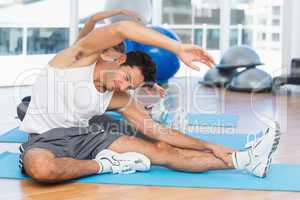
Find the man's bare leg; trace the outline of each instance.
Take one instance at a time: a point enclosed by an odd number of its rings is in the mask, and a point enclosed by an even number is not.
[[[123,136],[116,141],[108,148],[119,153],[132,152],[136,152],[144,154],[150,159],[153,164],[162,165],[176,170],[194,172],[201,172],[214,169],[228,169],[229,167],[221,160],[217,158],[211,153],[175,148],[167,144],[160,142],[152,143],[143,139],[137,138],[135,137]],[[100,171],[98,162],[91,160],[77,160],[70,158],[56,158],[54,154],[45,149],[33,148],[25,153],[24,160],[24,167],[27,174],[37,181],[41,182],[54,183],[90,175],[95,174]]]
[[[26,152],[24,158],[24,166],[26,173],[34,179],[40,182],[53,183],[59,182],[67,180],[81,177],[89,175],[96,174],[100,170],[98,165],[96,161],[92,160],[77,160],[70,158],[56,158],[54,154],[47,150],[37,148],[33,148]]]
[[[121,137],[109,146],[110,150],[120,153],[131,152],[136,152],[141,153],[147,156],[151,160],[152,164],[160,165],[165,166],[169,168],[181,171],[196,172],[202,172],[215,169],[228,169],[233,168],[233,165],[231,155],[228,155],[228,158],[232,164],[231,163],[231,167],[227,166],[223,161],[217,158],[211,153],[192,150],[176,148],[165,143],[160,142],[152,143],[140,138],[125,136]]]

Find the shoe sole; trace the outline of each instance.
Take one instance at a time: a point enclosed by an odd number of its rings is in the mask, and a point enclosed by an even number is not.
[[[272,162],[272,158],[271,158],[269,159],[268,160],[268,161],[263,173],[262,178],[266,177],[269,170]]]
[[[269,154],[268,158],[270,159],[273,153],[275,153],[278,147],[281,137],[281,135],[279,123],[275,122],[275,136],[274,136],[272,148],[270,153]]]
[[[275,136],[274,136],[272,148],[268,156],[268,161],[263,173],[262,178],[266,177],[267,174],[270,168],[272,161],[272,157],[273,153],[275,153],[278,147],[280,140],[281,137],[280,126],[278,122],[275,122]]]

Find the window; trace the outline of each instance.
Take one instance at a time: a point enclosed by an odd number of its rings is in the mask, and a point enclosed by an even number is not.
[[[23,48],[22,44],[23,30],[22,28],[0,28],[0,54],[1,56],[10,55],[18,55],[22,54],[22,50]]]
[[[27,51],[29,55],[46,54],[53,54],[69,46],[69,30],[66,28],[29,28],[28,31],[28,36]]]
[[[191,0],[163,0],[163,6],[162,4],[163,13],[163,17],[162,22],[168,24],[191,24],[192,22],[192,11],[191,13],[192,7]]]
[[[213,0],[215,1],[207,0],[162,0],[162,24],[172,29],[177,33],[183,43],[194,43],[206,49],[211,50],[219,50],[220,46],[220,5],[220,0]]]
[[[260,41],[266,41],[266,33],[264,32],[260,32],[258,33],[257,34],[257,40]]]
[[[248,29],[244,29],[242,32],[242,44],[248,45],[251,46],[253,45],[253,38],[252,40],[253,31]]]
[[[279,6],[273,6],[272,9],[272,14],[277,16],[281,14],[281,7]]]
[[[243,4],[246,4],[253,3],[254,0],[235,0],[235,2]]]
[[[219,25],[220,23],[220,5],[219,0],[209,1],[211,0],[194,0],[192,2],[195,8],[195,17],[194,15],[195,20],[195,24],[200,24]]]
[[[275,26],[280,26],[280,19],[273,19],[272,21],[272,25]]]
[[[272,33],[272,41],[277,42],[281,41],[280,40],[280,33]]]
[[[207,49],[210,50],[218,50],[220,47],[220,29],[208,29],[207,32],[207,39],[206,37],[207,43]]]
[[[25,4],[32,3],[39,1],[41,0],[23,0],[22,2]]]
[[[194,40],[195,44],[200,45],[198,46],[203,46],[203,38],[204,40],[203,36],[204,38],[203,33],[203,29],[196,29],[195,31]]]
[[[177,34],[181,41],[181,42],[186,43],[192,43],[192,30],[190,29],[173,29],[173,31]]]
[[[230,46],[246,44],[255,49],[261,57],[263,63],[267,65],[273,66],[280,67],[281,51],[281,37],[279,33],[281,32],[282,24],[281,20],[282,14],[282,7],[285,0],[272,0],[268,1],[258,0],[231,0],[231,17],[230,36],[229,34],[230,42]]]
[[[267,65],[278,66],[281,58],[281,36],[280,34],[282,26],[282,7],[285,0],[272,0],[268,1],[254,0],[225,0],[231,2],[228,4],[222,0],[160,0],[162,9],[161,18],[162,25],[175,31],[184,43],[194,43],[209,51],[218,59],[221,52],[220,46],[221,34],[223,35],[222,47],[241,45],[248,45],[256,50],[261,57],[262,61]],[[222,16],[222,13],[226,13],[229,11],[223,9],[230,9],[230,16]],[[279,60],[274,61],[274,57],[278,58]],[[224,26],[220,27],[222,22],[224,22]],[[228,27],[229,19],[231,25]],[[230,44],[225,44],[228,40]],[[229,35],[228,33],[226,29],[229,29]],[[221,50],[226,52],[226,49]]]
[[[232,5],[231,12],[230,21],[231,19],[231,25],[238,25],[240,24],[245,25],[249,25],[253,24],[253,17],[251,14],[251,10],[252,8],[250,3],[248,3],[252,1],[246,1],[238,0],[240,1],[235,0],[231,0]],[[250,11],[250,12],[245,12],[246,9]]]
[[[239,35],[238,29],[231,29],[230,32],[230,46],[234,46],[238,45],[238,41]]]
[[[262,25],[263,26],[267,25],[267,18],[265,17],[260,17],[258,20],[258,25]]]

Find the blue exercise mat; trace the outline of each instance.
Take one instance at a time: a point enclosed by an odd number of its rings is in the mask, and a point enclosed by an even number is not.
[[[262,179],[250,175],[244,172],[235,170],[225,170],[213,171],[202,173],[188,173],[171,170],[163,167],[153,166],[152,167],[150,172],[146,172],[127,175],[113,175],[111,174],[97,175],[74,180],[74,182],[87,183],[112,184],[133,185],[161,186],[176,187],[199,188],[215,188],[232,189],[255,190],[286,191],[294,191],[300,192],[300,186],[299,182],[300,178],[300,165],[281,165],[272,165],[268,176]],[[0,154],[0,178],[11,179],[18,179],[25,180],[29,179],[28,177],[23,175],[18,167],[18,162],[19,154],[9,153],[8,152]],[[244,135],[202,135],[194,133],[191,136],[211,141],[217,143],[221,143],[236,148],[242,148],[244,145],[247,137]]]
[[[236,149],[240,149],[242,146],[242,144],[245,144],[248,138],[244,135],[240,135],[240,137],[236,137],[236,134],[224,135],[214,134],[216,135],[208,134],[190,133],[186,134],[188,135],[210,141],[215,143],[222,144],[229,146]],[[19,130],[19,128],[16,128],[0,136],[0,143],[22,143],[27,142],[28,138],[28,134],[24,132]]]
[[[239,118],[237,115],[229,114],[217,114],[197,113],[189,113],[187,116],[188,126],[186,127],[188,132],[195,131],[205,133],[213,134],[217,132],[235,132],[235,129],[237,126]],[[175,113],[167,113],[162,115],[154,120],[158,122],[169,127],[170,123],[171,125],[174,118]],[[123,115],[117,112],[112,111],[110,112],[106,112],[105,114],[117,120],[126,120]]]
[[[187,116],[188,122],[190,126],[205,126],[226,127],[236,127],[238,122],[238,116],[230,114],[215,114],[195,113],[189,113]],[[112,111],[108,111],[110,112],[106,112],[106,115],[110,116],[115,119],[120,120],[125,120],[125,119],[122,114]],[[166,123],[166,124],[170,123],[173,119],[174,114],[168,114],[162,119],[157,120],[162,123]]]
[[[189,125],[196,126],[210,126],[229,127],[236,127],[239,119],[237,115],[225,114],[213,114],[195,113],[189,113],[187,117],[188,119]]]
[[[0,135],[0,143],[23,143],[27,141],[28,139],[28,134],[22,131],[20,131],[18,127],[16,128],[15,128],[2,135]]]
[[[227,114],[209,114],[193,113],[189,113],[188,116],[189,124],[192,126],[208,126],[229,127],[237,127],[238,117],[239,116]],[[28,139],[28,134],[19,130],[18,128],[15,128],[6,133],[2,135],[0,135],[0,143],[23,143],[27,141]],[[124,120],[125,118],[120,114],[116,112],[107,112],[106,114],[117,120]],[[172,121],[172,115],[168,116],[167,117],[162,123],[168,123],[171,119]]]
[[[299,182],[300,178],[300,166],[294,165],[272,165],[269,174],[265,179],[257,178],[242,171],[230,170],[213,171],[202,173],[189,173],[179,172],[162,167],[152,166],[150,172],[146,172],[127,175],[114,175],[108,174],[92,176],[75,180],[73,182],[87,183],[110,184],[135,185],[160,186],[175,187],[200,188],[213,188],[232,189],[255,190],[287,191],[295,191],[300,192],[300,186]],[[9,153],[7,152],[0,155],[0,178],[7,179],[15,179],[26,180],[31,179],[22,174],[18,166],[18,162],[19,154]]]
[[[188,124],[191,126],[195,126],[214,127],[236,127],[238,122],[238,116],[230,114],[216,114],[196,113],[189,113],[187,116]],[[161,123],[169,124],[173,120],[174,114],[167,114],[164,118],[159,120]]]

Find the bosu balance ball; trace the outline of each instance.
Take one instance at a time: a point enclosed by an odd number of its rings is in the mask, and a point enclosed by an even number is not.
[[[256,52],[255,50],[250,47],[245,45],[240,45],[242,46],[235,46],[228,49],[223,55],[220,62],[216,67],[219,69],[232,69],[246,67],[246,68],[250,67],[254,67],[260,65],[262,65],[262,63],[259,56]]]
[[[149,24],[152,18],[152,7],[151,0],[105,0],[104,5],[104,10],[118,9],[122,8],[130,10],[135,12],[139,15],[141,19],[143,24]],[[132,20],[132,18],[127,16],[123,16],[121,15],[119,16],[115,16],[108,19],[107,19],[109,23],[112,23],[124,20]]]
[[[228,89],[233,91],[248,92],[264,92],[271,91],[272,89],[272,85],[273,81],[271,76],[266,72],[260,69],[254,68],[250,68],[252,69],[247,69],[235,75],[228,86]]]
[[[237,72],[236,70],[220,70],[217,68],[212,68],[206,73],[202,81],[198,82],[205,85],[206,86],[211,86],[224,87],[230,82],[233,77]]]

